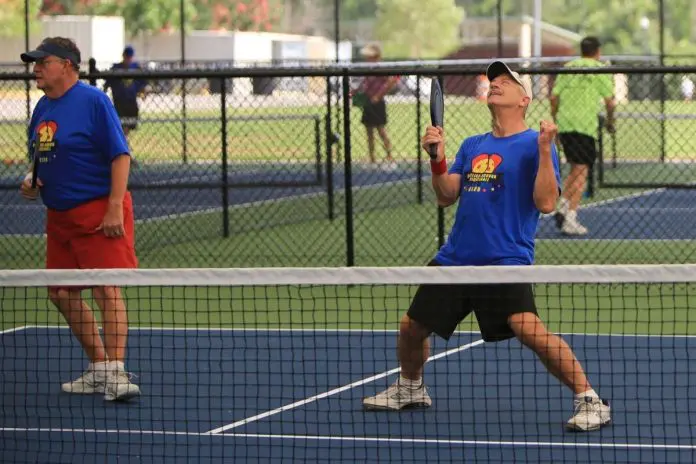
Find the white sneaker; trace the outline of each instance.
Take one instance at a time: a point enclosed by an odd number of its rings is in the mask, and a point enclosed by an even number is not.
[[[391,171],[396,171],[398,168],[398,164],[394,161],[386,161],[385,163],[381,165],[381,167],[384,171],[393,172]]]
[[[588,234],[588,229],[580,224],[577,219],[577,211],[569,211],[565,216],[561,229],[561,233],[568,235],[577,235],[579,236]]]
[[[121,369],[114,369],[108,373],[105,387],[105,395],[104,399],[107,401],[124,401],[136,397],[140,395],[140,390],[138,386],[130,382],[132,375]]]
[[[566,425],[567,429],[575,431],[593,431],[598,430],[611,422],[611,410],[608,402],[599,398],[586,397],[582,400],[575,400],[575,411],[574,416],[570,418]]]
[[[560,198],[554,217],[557,228],[560,229],[562,228],[565,221],[565,218],[569,211],[569,201],[564,198]]]
[[[399,410],[405,408],[426,408],[432,406],[432,401],[423,383],[420,388],[414,389],[402,386],[397,381],[386,390],[374,396],[363,399],[363,405],[365,410]]]
[[[97,393],[104,394],[106,390],[106,366],[99,366],[106,363],[99,363],[96,365],[90,363],[88,369],[76,380],[62,384],[62,390],[67,393],[78,394],[93,394]]]

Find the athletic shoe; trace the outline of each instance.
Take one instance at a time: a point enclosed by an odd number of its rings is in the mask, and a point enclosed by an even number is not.
[[[424,384],[418,388],[414,389],[402,386],[397,381],[386,390],[374,396],[363,399],[363,405],[365,410],[400,410],[404,408],[426,408],[432,406],[432,401]]]
[[[93,394],[98,393],[103,394],[106,390],[106,366],[99,366],[103,369],[95,369],[95,365],[91,364],[81,377],[71,382],[65,383],[62,386],[62,390],[67,393],[78,394]]]
[[[564,220],[561,230],[562,233],[566,235],[575,235],[579,236],[588,234],[588,229],[579,223],[577,219],[577,211],[569,211]]]
[[[585,432],[598,430],[611,422],[610,407],[608,402],[599,398],[585,397],[581,400],[575,400],[575,411],[574,416],[570,418],[566,425],[567,430],[580,431]]]
[[[140,395],[140,390],[138,386],[130,382],[132,375],[120,369],[116,369],[108,373],[105,392],[105,401],[124,401],[136,397]]]

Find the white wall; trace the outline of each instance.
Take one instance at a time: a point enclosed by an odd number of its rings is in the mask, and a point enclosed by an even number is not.
[[[41,24],[42,28],[42,37],[57,36],[72,38],[76,43],[81,52],[83,63],[87,63],[92,56],[100,65],[120,61],[125,41],[125,32],[124,21],[122,17],[89,16],[69,16],[49,16],[42,18]]]

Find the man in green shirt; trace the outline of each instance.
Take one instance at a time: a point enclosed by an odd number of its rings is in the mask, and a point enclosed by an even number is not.
[[[613,77],[609,74],[559,74],[556,79],[551,98],[551,114],[558,127],[560,141],[566,158],[572,169],[564,182],[563,191],[555,213],[556,224],[565,235],[584,235],[588,233],[587,228],[580,224],[577,218],[577,212],[586,183],[589,167],[593,165],[597,156],[596,139],[600,103],[603,99],[607,114],[606,126],[609,131],[614,131],[613,111],[615,106]],[[600,60],[600,41],[594,37],[585,37],[581,43],[581,58],[568,62],[565,67],[591,68],[605,66]]]

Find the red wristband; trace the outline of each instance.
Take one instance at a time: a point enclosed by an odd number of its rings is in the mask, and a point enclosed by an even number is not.
[[[447,171],[447,163],[445,158],[443,157],[441,161],[438,162],[434,160],[431,160],[431,170],[434,175],[441,175],[446,173]]]

